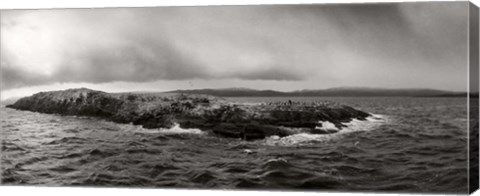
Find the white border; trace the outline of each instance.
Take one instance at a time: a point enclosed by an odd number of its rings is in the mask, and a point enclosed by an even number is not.
[[[396,2],[417,2],[414,0],[404,0],[400,1],[396,0],[391,1],[385,0],[289,0],[190,0],[165,0],[161,1],[149,0],[1,0],[0,5],[0,9],[29,9],[52,8],[90,8],[113,7],[140,7],[163,6],[181,6],[204,5],[244,5],[267,4],[292,4],[335,3]],[[323,195],[327,192],[278,192],[256,191],[231,191],[195,190],[149,189],[108,188],[62,188],[40,187],[12,187],[0,186],[0,195],[31,195],[35,196],[44,195],[70,195],[74,196],[97,195],[113,195],[117,196],[138,195],[146,196],[153,195],[174,195],[181,196],[185,195],[208,196],[244,196],[247,194],[250,196],[300,196]],[[407,195],[405,194],[384,194],[362,193],[329,193],[326,195],[337,196],[357,195],[362,196],[385,195]],[[478,6],[480,5],[480,0],[472,0],[472,2]],[[473,195],[480,196],[480,192],[478,191]],[[439,2],[445,0],[435,0]]]

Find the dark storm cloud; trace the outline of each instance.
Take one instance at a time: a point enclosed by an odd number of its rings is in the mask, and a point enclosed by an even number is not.
[[[1,27],[2,35],[1,41],[2,88],[7,89],[60,82],[77,82],[104,83],[117,81],[146,82],[161,80],[222,79],[234,78],[244,80],[299,81],[315,80],[323,82],[354,85],[361,81],[370,86],[380,80],[397,87],[411,86],[413,82],[435,85],[442,78],[448,77],[453,81],[445,81],[455,87],[461,86],[459,82],[463,69],[457,69],[465,63],[466,45],[466,2],[451,3],[417,3],[350,5],[309,5],[181,7],[73,10],[46,10],[2,11]],[[426,76],[432,68],[438,68],[439,75],[430,79]],[[415,77],[407,81],[403,82],[404,77]],[[420,74],[408,74],[413,71]]]
[[[167,79],[184,79],[194,77],[202,77],[205,75],[204,70],[194,70],[196,63],[183,56],[168,44],[158,45],[146,43],[140,46],[127,46],[113,49],[109,48],[98,48],[86,51],[87,52],[75,56],[77,65],[73,66],[61,66],[54,74],[60,81],[69,82],[89,82],[98,83],[116,81],[130,81],[139,82],[156,80],[160,78]]]
[[[319,16],[327,18],[344,40],[347,47],[354,51],[362,54],[379,58],[387,58],[395,61],[399,59],[403,60],[412,58],[421,63],[428,62],[427,64],[434,67],[439,66],[456,66],[465,58],[466,50],[467,31],[466,14],[466,4],[457,2],[421,2],[417,3],[403,3],[399,4],[395,3],[381,4],[360,4],[349,6],[328,6],[310,9],[316,9]],[[405,66],[411,66],[416,64],[405,64]]]
[[[3,67],[2,65],[2,69],[0,73],[1,75],[1,79],[0,88],[5,89],[16,88],[24,86],[28,86],[38,84],[46,83],[50,80],[49,79],[40,75],[33,73],[29,73],[23,70],[18,70],[14,69],[11,67]]]

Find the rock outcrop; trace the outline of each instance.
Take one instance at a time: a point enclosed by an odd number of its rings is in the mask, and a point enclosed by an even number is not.
[[[345,123],[355,119],[364,120],[370,114],[355,109],[351,107],[332,103],[303,103],[283,102],[259,104],[239,104],[231,103],[221,98],[204,95],[195,95],[164,93],[155,94],[151,93],[122,93],[114,94],[82,88],[62,91],[42,92],[21,99],[7,107],[21,110],[25,110],[43,113],[68,115],[91,116],[98,117],[120,123],[132,123],[136,125],[141,125],[145,128],[169,128],[177,124],[183,128],[197,128],[205,131],[210,130],[221,136],[248,139],[261,139],[269,136],[276,135],[281,137],[300,132],[321,133],[331,133],[338,130],[327,129],[320,122],[328,122],[334,124],[337,129],[341,129]]]

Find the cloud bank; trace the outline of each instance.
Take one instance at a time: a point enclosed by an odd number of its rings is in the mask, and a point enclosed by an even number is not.
[[[57,83],[75,83],[144,82],[206,79],[210,80],[235,79],[249,81],[307,81],[346,85],[354,85],[361,81],[367,85],[381,80],[397,87],[426,84],[452,88],[462,88],[466,72],[467,16],[467,3],[463,2],[376,4],[358,5],[308,5],[177,7],[100,9],[30,10],[1,11],[1,89],[8,89]],[[431,69],[436,69],[436,75],[431,75]]]

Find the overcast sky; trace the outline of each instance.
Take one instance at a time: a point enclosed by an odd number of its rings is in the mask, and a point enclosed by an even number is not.
[[[107,91],[161,91],[178,89],[240,87],[286,91],[304,89],[318,89],[334,87],[355,86],[397,88],[430,88],[460,91],[465,91],[467,87],[467,2],[418,3],[346,5],[306,5],[178,7],[100,9],[30,10],[1,10],[1,79],[2,99],[41,91],[79,87],[87,87]]]

